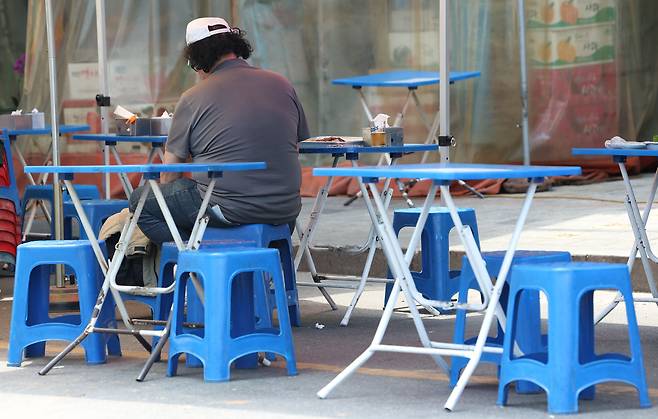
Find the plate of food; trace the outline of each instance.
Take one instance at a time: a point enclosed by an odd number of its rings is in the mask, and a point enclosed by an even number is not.
[[[605,141],[605,147],[611,149],[643,149],[648,146],[644,142],[632,141],[628,141],[618,136],[617,136]]]
[[[338,136],[317,136],[305,140],[300,143],[300,147],[305,148],[311,148],[333,146],[364,146],[365,143],[362,137]]]

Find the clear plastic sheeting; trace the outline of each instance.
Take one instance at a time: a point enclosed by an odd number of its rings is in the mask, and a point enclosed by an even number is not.
[[[221,15],[245,30],[255,50],[251,63],[282,73],[293,82],[306,109],[313,135],[358,135],[367,122],[356,93],[348,87],[331,85],[331,79],[398,69],[438,70],[438,0],[314,0],[152,1],[106,0],[110,92],[113,102],[148,115],[161,107],[171,111],[180,94],[195,82],[195,76],[181,57],[186,22],[202,15]],[[533,162],[573,162],[571,147],[600,146],[606,138],[618,135],[628,139],[647,139],[658,132],[658,48],[658,2],[651,0],[526,0],[527,48],[529,81],[531,158]],[[481,71],[483,76],[451,85],[451,133],[458,140],[451,157],[454,162],[518,162],[522,159],[520,82],[517,0],[450,0],[451,69]],[[97,91],[95,2],[76,0],[57,0],[55,5],[58,70],[63,122],[96,122],[93,98]],[[30,2],[27,42],[27,64],[22,107],[47,111],[48,91],[43,3]],[[374,113],[398,114],[408,92],[403,88],[363,88]],[[427,132],[412,105],[403,123],[407,142],[423,142]],[[438,86],[419,87],[418,93],[424,112],[433,117],[438,108]],[[69,143],[62,148],[86,147]],[[306,164],[322,163],[311,157]],[[404,161],[414,161],[418,156],[409,156]]]
[[[25,47],[25,40],[23,36],[25,29],[27,6],[24,0],[0,0],[0,113],[6,113],[16,109],[21,95],[21,80],[23,68],[22,60]]]

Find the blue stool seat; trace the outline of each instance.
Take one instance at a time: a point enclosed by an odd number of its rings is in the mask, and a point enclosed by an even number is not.
[[[96,235],[100,232],[103,222],[112,215],[117,213],[129,206],[128,200],[114,200],[90,199],[81,202],[93,230]],[[63,212],[65,221],[64,227],[65,231],[65,237],[71,237],[72,224],[71,221],[74,218],[81,222],[72,202],[64,202]],[[80,224],[80,239],[86,239],[87,235]]]
[[[539,292],[526,292],[519,304],[519,312],[524,319],[521,330],[517,331],[517,341],[520,348],[525,351],[544,347],[540,330],[540,311]],[[571,262],[570,252],[517,250],[512,261],[512,266],[519,264],[535,264],[561,262]],[[459,279],[459,303],[467,303],[469,290],[480,290],[468,258],[464,256],[462,260],[462,267]],[[467,316],[465,310],[457,310],[453,343],[473,345],[478,337],[465,338]],[[482,252],[489,276],[495,278],[499,272],[503,262],[505,251]],[[451,386],[456,385],[462,370],[468,362],[468,358],[458,357],[452,357],[450,379]],[[497,336],[487,337],[487,346],[503,346],[504,333],[497,324]],[[542,390],[531,383],[518,382],[515,389],[520,393],[535,393]],[[490,353],[483,353],[480,361],[500,365],[500,354]],[[508,275],[508,283],[504,285],[503,291],[499,300],[503,310],[506,310],[510,276]]]
[[[27,357],[44,357],[46,342],[56,340],[73,341],[82,333],[91,317],[92,312],[102,285],[102,274],[89,241],[81,240],[51,241],[53,240],[24,243],[18,247],[8,354],[8,366],[20,366],[23,359],[23,353]],[[80,314],[67,315],[51,318],[49,314],[50,264],[64,264],[74,271],[77,279]],[[106,359],[106,344],[110,355],[121,355],[118,335],[103,335],[93,333],[82,342],[87,362],[93,364],[104,363]],[[109,295],[97,325],[114,325],[114,306],[113,301]]]
[[[296,375],[296,366],[286,291],[279,255],[277,249],[251,248],[210,248],[179,252],[174,301],[172,327],[169,345],[168,376],[176,375],[180,353],[191,354],[204,364],[204,380],[209,381],[225,381],[229,379],[231,363],[246,355],[262,352],[273,352],[286,358],[288,375]],[[195,273],[204,286],[205,306],[203,318],[203,336],[187,332],[183,326],[186,288],[190,273]],[[279,325],[278,330],[271,327],[258,328],[253,294],[260,289],[256,285],[262,277],[256,273],[266,272],[272,279],[274,296],[277,308]],[[265,294],[260,301],[268,300]]]
[[[595,290],[606,289],[618,290],[626,301],[633,301],[629,271],[625,264],[573,262],[536,265],[517,265],[512,268],[512,280],[509,291],[507,331],[504,342],[500,374],[498,404],[505,405],[507,401],[508,384],[521,380],[529,381],[541,387],[547,393],[549,414],[565,414],[578,412],[578,398],[593,399],[595,395],[595,385],[608,381],[622,382],[635,386],[638,392],[641,407],[650,407],[637,322],[633,304],[626,304],[630,357],[615,353],[595,354],[593,311],[593,296]],[[548,337],[547,348],[542,352],[514,354],[514,345],[518,328],[526,319],[520,315],[518,305],[522,294],[528,290],[545,292],[548,302]]]
[[[421,271],[412,273],[417,290],[429,299],[449,301],[457,292],[459,288],[459,271],[451,271],[449,261],[449,233],[455,227],[447,207],[431,207],[421,238]],[[402,228],[416,226],[420,214],[421,208],[395,209],[393,221],[393,228],[398,235]],[[471,208],[457,208],[462,224],[469,226],[479,247],[479,238],[475,211]],[[392,289],[392,284],[386,284],[385,304]],[[392,277],[389,271],[389,279]]]
[[[27,206],[29,202],[35,200],[48,201],[50,205],[50,208],[53,208],[54,197],[52,184],[47,184],[43,185],[26,185],[23,197],[21,204],[21,211],[23,218],[23,225],[25,225],[24,220]],[[100,194],[97,187],[94,185],[75,185],[76,191],[81,200],[100,199]],[[62,196],[64,202],[70,202],[71,198],[67,191],[64,189]],[[51,237],[54,233],[54,221],[51,221]]]

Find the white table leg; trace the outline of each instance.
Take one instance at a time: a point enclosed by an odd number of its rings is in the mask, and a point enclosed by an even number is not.
[[[463,391],[475,369],[479,363],[494,316],[499,308],[499,299],[503,289],[521,233],[529,212],[530,208],[537,186],[537,182],[531,182],[527,191],[523,206],[506,252],[503,261],[501,268],[496,280],[492,293],[476,342],[474,350],[455,387],[451,393],[445,405],[445,409],[451,411],[453,410]],[[441,193],[445,200],[447,205],[450,210],[453,221],[459,221],[459,216],[455,205],[451,198],[448,186],[441,186]],[[478,264],[483,263],[481,257],[473,260],[469,257],[469,262]],[[499,320],[504,331],[504,319],[499,318]]]
[[[301,263],[302,257],[306,259],[313,281],[320,284],[320,282],[313,258],[310,249],[312,245],[312,241],[321,215],[327,200],[330,189],[333,181],[333,177],[329,176],[316,197],[311,212],[308,223],[305,229],[300,229],[300,224],[296,222],[296,228],[300,242],[294,262],[294,268],[297,272]],[[328,292],[324,287],[318,287],[318,289],[330,306],[332,310],[336,310],[337,306],[335,302]],[[333,159],[331,167],[336,167],[341,156],[337,155]]]
[[[634,245],[631,250],[627,264],[630,273],[632,270],[638,251],[640,254],[641,260],[652,296],[653,297],[633,299],[638,302],[653,302],[658,304],[658,293],[650,262],[652,261],[656,262],[655,257],[651,249],[649,240],[646,233],[646,226],[658,188],[658,170],[656,171],[644,211],[641,216],[633,188],[624,163],[623,161],[618,163],[625,187],[626,191],[625,201],[624,202],[635,239]],[[604,319],[619,303],[625,301],[619,292],[615,297],[595,318],[595,324]]]
[[[71,181],[65,179],[64,182],[80,219],[82,227],[87,235],[98,262],[105,277],[90,320],[82,333],[43,368],[39,371],[39,375],[45,375],[60,361],[77,346],[83,342],[90,333],[98,332],[96,325],[109,291],[113,296],[123,322],[127,329],[128,333],[133,335],[147,350],[151,350],[150,344],[142,337],[154,334],[134,329],[132,322],[119,293],[111,288],[111,283],[117,273],[125,252],[128,234],[132,234],[145,203],[149,188],[145,188],[133,216],[123,229],[119,241],[119,247],[109,264],[105,259],[94,231],[90,224],[78,195]]]
[[[152,189],[179,250],[186,249],[156,181],[151,179],[143,190],[134,213],[123,227],[115,254],[108,264],[105,259],[94,231],[90,224],[80,200],[70,180],[63,180],[66,186],[80,218],[81,225],[88,237],[105,278],[90,320],[82,334],[78,337],[44,367],[38,374],[45,375],[62,359],[84,340],[91,333],[116,333],[133,335],[147,350],[152,351],[149,343],[145,341],[144,336],[157,336],[162,338],[157,348],[161,350],[168,335],[171,322],[171,311],[164,330],[148,330],[136,329],[121,297],[120,292],[127,292],[136,293],[147,288],[143,287],[129,287],[116,284],[116,276],[128,246],[128,240],[132,235],[136,227],[150,189]],[[126,329],[119,329],[97,328],[96,324],[109,290],[112,294]],[[211,179],[208,190],[202,202],[191,237],[187,245],[187,249],[197,245],[201,241],[207,220],[205,216],[211,192],[214,187],[215,179]],[[159,352],[152,353],[139,377],[143,380]],[[167,293],[173,291],[174,285],[164,288],[148,288],[151,293]],[[197,282],[200,297],[203,297],[203,290],[196,277],[191,275],[192,280]]]

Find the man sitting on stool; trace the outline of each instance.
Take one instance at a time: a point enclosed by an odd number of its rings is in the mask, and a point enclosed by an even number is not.
[[[301,181],[301,169],[298,157],[297,143],[309,137],[308,127],[302,106],[291,83],[279,74],[251,66],[246,61],[253,49],[240,29],[230,27],[223,18],[198,18],[187,24],[185,56],[191,68],[197,72],[201,80],[195,86],[183,93],[176,107],[165,149],[164,164],[183,163],[190,157],[193,163],[209,163],[265,161],[268,169],[243,172],[226,172],[216,183],[207,213],[212,227],[219,227],[253,223],[293,225],[301,209],[300,187]],[[194,174],[194,179],[183,178],[179,173],[162,173],[161,178],[161,189],[173,218],[185,240],[189,237],[209,181],[205,173]],[[157,244],[173,240],[152,191],[148,197],[138,223],[145,235]],[[133,212],[137,205],[141,187],[131,197],[130,208]]]

